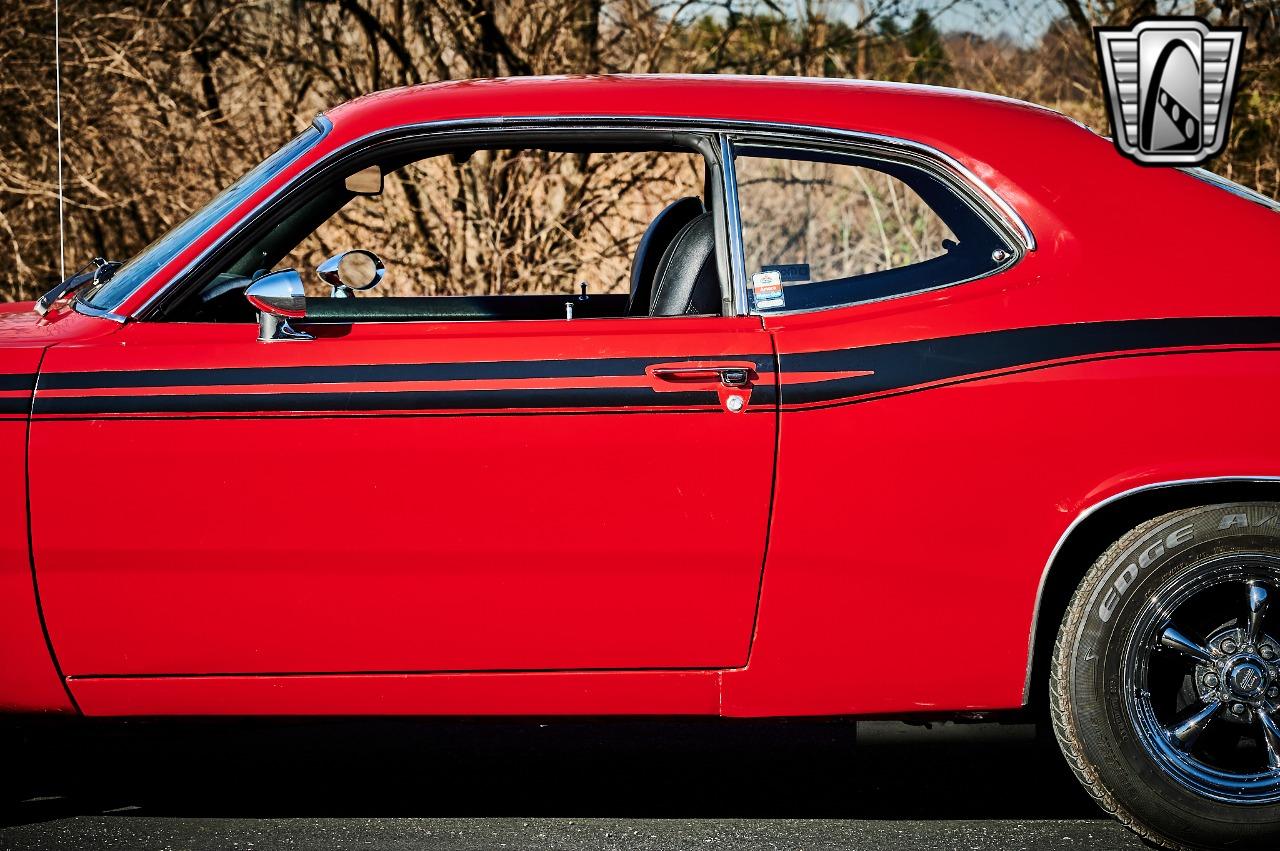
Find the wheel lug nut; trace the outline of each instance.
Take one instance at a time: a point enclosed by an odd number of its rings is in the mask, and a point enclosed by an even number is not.
[[[1230,710],[1233,714],[1237,715],[1241,715],[1245,713],[1245,708],[1244,704],[1240,703],[1235,703],[1231,705]]]
[[[1261,656],[1267,660],[1271,660],[1275,658],[1275,649],[1270,645],[1264,645],[1261,649]]]
[[[1216,688],[1219,684],[1219,679],[1217,675],[1211,673],[1205,675],[1203,679],[1204,685],[1209,688]]]
[[[1268,688],[1266,694],[1268,698],[1274,699],[1280,696],[1280,687],[1273,686]]]
[[[1226,640],[1221,645],[1223,652],[1230,654],[1234,653],[1239,649],[1239,645],[1235,642],[1230,640]]]

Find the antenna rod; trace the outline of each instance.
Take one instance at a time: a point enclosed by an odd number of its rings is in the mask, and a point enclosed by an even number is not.
[[[65,261],[65,231],[64,206],[63,161],[62,119],[60,67],[60,17],[59,0],[54,1],[55,31],[55,89],[56,111],[57,163],[58,195],[59,248],[59,260],[60,280],[66,280]]]

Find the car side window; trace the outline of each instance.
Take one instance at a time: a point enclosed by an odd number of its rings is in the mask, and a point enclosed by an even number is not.
[[[744,261],[752,307],[761,312],[803,310],[848,305],[937,288],[982,276],[1011,263],[1016,253],[1005,237],[940,178],[911,164],[819,151],[738,147],[734,158]]]
[[[644,142],[571,140],[552,147],[476,148],[441,146],[427,151],[388,146],[330,176],[249,237],[204,281],[165,315],[182,321],[253,322],[256,311],[244,296],[252,282],[274,271],[296,271],[306,298],[304,318],[315,321],[542,320],[721,315],[723,300],[716,225],[723,193],[704,154],[661,140],[661,148]]]
[[[354,197],[277,263],[303,270],[310,296],[327,296],[328,288],[309,271],[338,249],[358,246],[371,249],[385,261],[388,272],[385,282],[364,297],[578,294],[585,283],[592,294],[628,293],[633,257],[649,222],[666,206],[679,197],[703,195],[703,158],[688,152],[571,152],[531,149],[497,150],[439,154],[410,162],[387,173],[380,194]]]

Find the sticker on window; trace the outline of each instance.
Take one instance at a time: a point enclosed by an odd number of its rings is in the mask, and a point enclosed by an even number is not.
[[[785,303],[782,280],[782,275],[777,271],[765,271],[752,275],[752,291],[757,309],[770,309],[783,307]]]

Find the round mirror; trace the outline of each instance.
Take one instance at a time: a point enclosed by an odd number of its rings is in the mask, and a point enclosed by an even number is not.
[[[337,254],[322,262],[317,268],[317,273],[321,279],[334,288],[334,297],[350,296],[352,290],[367,290],[377,285],[385,275],[385,266],[379,257],[371,251],[360,249],[354,249]]]

